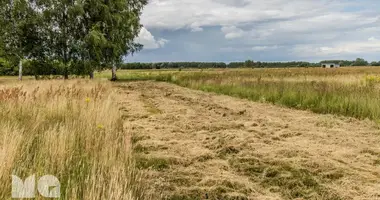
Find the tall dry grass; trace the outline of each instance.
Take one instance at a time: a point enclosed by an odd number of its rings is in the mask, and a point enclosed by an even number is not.
[[[61,199],[146,199],[141,176],[134,166],[130,146],[130,135],[124,132],[120,113],[116,101],[118,97],[110,83],[100,82],[80,81],[76,80],[68,82],[58,81],[26,82],[20,85],[6,86],[0,89],[0,181],[2,185],[0,189],[0,199],[11,199],[11,174],[16,175],[23,179],[35,173],[37,178],[47,174],[56,176],[61,184]],[[36,199],[42,199],[41,195]]]

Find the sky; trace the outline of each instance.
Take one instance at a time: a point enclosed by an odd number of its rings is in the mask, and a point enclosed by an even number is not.
[[[307,61],[314,62],[330,59],[344,59],[353,60],[360,57],[370,61],[380,61],[380,0],[375,0],[150,0],[148,5],[144,8],[141,18],[143,26],[136,41],[144,45],[144,50],[126,58],[126,62],[164,62],[187,61],[200,61],[205,62],[214,61],[227,62],[242,61],[250,59],[257,61]]]

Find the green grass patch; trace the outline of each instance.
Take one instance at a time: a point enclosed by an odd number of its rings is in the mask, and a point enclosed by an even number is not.
[[[168,158],[162,158],[146,156],[142,155],[138,155],[137,157],[136,155],[136,167],[140,169],[151,169],[159,171],[161,171],[169,168],[172,161]]]
[[[255,158],[239,158],[237,159],[230,159],[229,162],[232,168],[233,168],[239,173],[249,176],[252,181],[257,182],[264,188],[269,188],[270,191],[274,193],[279,193],[286,199],[294,199],[298,198],[305,199],[332,199],[336,200],[341,199],[334,191],[324,186],[322,181],[323,177],[320,177],[316,174],[311,173],[309,170],[303,168],[299,168],[283,162],[269,161],[265,161]],[[335,180],[341,178],[343,174],[338,175],[334,174],[330,178]]]

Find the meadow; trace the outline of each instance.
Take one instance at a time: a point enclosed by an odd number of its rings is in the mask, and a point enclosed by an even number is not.
[[[21,83],[2,78],[8,82],[0,85],[0,180],[2,184],[0,188],[0,199],[11,199],[11,175],[15,175],[24,179],[35,173],[36,177],[47,175],[55,175],[61,183],[61,199],[140,199],[145,196],[140,174],[135,170],[134,163],[131,157],[130,136],[124,133],[123,124],[117,102],[118,94],[109,82],[81,80],[61,81],[36,81],[28,80]],[[44,199],[38,194],[36,199]]]
[[[353,196],[370,199],[378,196],[375,181],[379,176],[380,151],[375,147],[378,142],[380,111],[380,67],[352,67],[336,69],[306,68],[278,69],[246,69],[118,70],[119,82],[113,83],[109,81],[110,75],[108,71],[96,73],[95,80],[72,77],[72,80],[36,80],[26,76],[22,82],[17,81],[17,77],[0,77],[0,180],[3,184],[0,188],[0,199],[11,199],[11,174],[24,178],[34,174],[38,177],[48,174],[56,176],[61,181],[61,199],[131,199],[217,199],[349,199]],[[38,195],[36,199],[44,199]]]
[[[178,85],[208,92],[212,92],[262,102],[270,103],[298,109],[309,110],[317,113],[330,114],[336,114],[363,119],[367,118],[376,121],[380,120],[380,102],[376,101],[380,98],[379,88],[380,78],[380,68],[376,67],[348,67],[337,69],[305,68],[277,69],[252,69],[188,70],[181,71],[177,70],[155,70],[145,71],[141,70],[131,71],[119,71],[119,78],[123,81],[150,80],[170,82]],[[105,78],[106,74],[101,73],[97,76]]]

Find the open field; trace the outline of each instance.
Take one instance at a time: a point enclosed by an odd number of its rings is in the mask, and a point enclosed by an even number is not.
[[[263,199],[380,199],[380,152],[379,145],[380,93],[380,68],[361,67],[336,69],[266,69],[174,70],[118,71],[120,82],[113,83],[103,80],[108,78],[108,72],[96,74],[97,80],[28,80],[21,83],[16,81],[17,77],[0,77],[0,163],[0,179],[3,185],[0,189],[0,199],[10,199],[11,175],[14,174],[24,178],[32,174],[40,175],[49,174],[57,176],[61,183],[61,199]]]
[[[319,113],[326,113],[343,115],[363,119],[368,118],[375,121],[380,120],[380,103],[376,100],[380,99],[379,85],[380,81],[380,68],[376,67],[352,67],[348,68],[332,69],[310,68],[274,69],[246,69],[242,70],[232,69],[224,69],[208,71],[199,70],[181,71],[121,71],[119,77],[123,80],[149,80],[164,81],[195,89],[249,99],[254,101],[271,103],[299,109],[308,110]]]
[[[380,140],[380,132],[376,124],[370,121],[361,121],[349,118],[315,114],[309,112],[293,110],[267,104],[255,103],[226,96],[220,96],[183,88],[165,83],[147,82],[123,83],[125,100],[123,107],[126,126],[133,135],[133,149],[136,154],[137,166],[148,174],[149,186],[153,194],[160,194],[167,199],[205,199],[206,195],[211,199],[374,199],[379,198],[380,185],[377,181],[380,177],[379,163],[380,151],[377,147]]]

